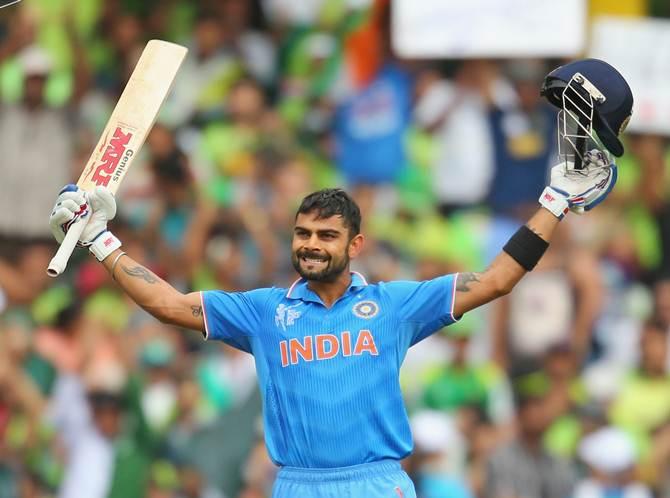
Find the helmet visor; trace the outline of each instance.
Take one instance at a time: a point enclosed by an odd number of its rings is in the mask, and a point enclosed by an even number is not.
[[[609,158],[608,150],[610,150],[595,131],[595,124],[601,122],[595,108],[595,100],[598,96],[584,90],[583,81],[579,81],[576,74],[564,88],[561,95],[562,107],[558,114],[558,140],[559,154],[567,161],[577,164],[581,164],[587,151],[596,149],[604,153]]]

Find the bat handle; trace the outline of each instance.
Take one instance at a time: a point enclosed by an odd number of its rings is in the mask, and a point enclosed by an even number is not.
[[[69,259],[78,241],[80,236],[87,224],[91,216],[82,219],[70,227],[56,253],[50,262],[46,273],[51,277],[56,277],[63,273],[67,265]]]

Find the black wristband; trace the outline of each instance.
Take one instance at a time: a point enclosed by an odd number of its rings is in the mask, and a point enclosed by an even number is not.
[[[545,252],[549,243],[523,224],[504,246],[503,250],[522,266],[527,271],[531,271],[536,265]]]

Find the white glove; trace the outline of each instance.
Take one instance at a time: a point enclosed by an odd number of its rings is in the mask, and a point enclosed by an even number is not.
[[[546,187],[539,198],[539,203],[561,220],[569,210],[580,215],[592,209],[605,199],[614,186],[617,180],[617,166],[613,163],[609,164],[604,154],[595,149],[586,153],[583,162],[583,169],[574,169],[573,163],[560,163],[552,168],[550,186]]]
[[[70,184],[64,187],[60,192],[50,218],[51,231],[58,242],[62,243],[66,233],[73,225],[83,219],[90,218],[77,243],[78,247],[87,247],[101,261],[114,250],[122,245],[120,241],[107,230],[107,222],[115,217],[116,211],[116,205],[114,197],[107,188],[99,186],[91,192],[87,192],[80,189],[75,185]]]

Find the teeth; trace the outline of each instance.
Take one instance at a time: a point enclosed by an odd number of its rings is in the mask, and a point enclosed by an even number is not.
[[[303,258],[304,260],[305,261],[309,263],[321,263],[325,261],[326,260],[321,259],[307,258]]]

